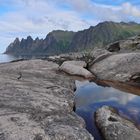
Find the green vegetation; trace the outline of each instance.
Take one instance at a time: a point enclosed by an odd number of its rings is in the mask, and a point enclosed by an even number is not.
[[[96,47],[105,47],[106,45],[115,41],[121,40],[140,34],[140,24],[134,23],[133,22],[129,23],[125,23],[121,22],[122,23],[108,22],[103,22],[82,31],[77,32],[67,31],[58,30],[50,32],[45,39],[43,39],[33,40],[30,36],[26,39],[22,39],[22,41],[16,40],[7,47],[6,53],[13,54],[20,54],[18,55],[25,54],[34,55],[34,54],[51,55],[59,54],[64,53],[88,50],[91,50]],[[27,47],[22,47],[25,46]]]
[[[103,47],[110,43],[114,42],[115,41],[126,39],[126,38],[134,36],[140,34],[140,24],[123,23],[107,22],[102,22],[104,23],[99,23],[98,25],[94,27],[90,27],[89,29],[81,31],[76,33],[72,42],[72,44],[71,48],[72,48],[76,51],[86,50],[86,49],[90,48],[99,47]]]
[[[53,31],[49,34],[53,34],[51,35],[58,41],[63,41],[66,42],[64,41],[69,42],[71,39],[72,41],[73,35],[74,37],[75,32],[69,31],[55,30],[57,31]]]

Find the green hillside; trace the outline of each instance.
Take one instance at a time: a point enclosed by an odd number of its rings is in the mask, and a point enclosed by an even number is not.
[[[73,48],[76,52],[77,51],[88,49],[90,48],[91,49],[95,47],[103,47],[109,43],[119,40],[128,38],[129,37],[140,34],[140,24],[123,23],[107,22],[102,22],[104,23],[99,23],[99,24],[93,27],[93,26],[86,30],[80,31],[76,33],[71,44],[71,47],[69,48]]]
[[[92,26],[88,29],[84,29],[86,30],[76,32],[59,30],[53,31],[48,34],[45,39],[38,39],[34,40],[30,37],[27,37],[27,39],[22,39],[20,42],[17,38],[14,42],[9,45],[6,51],[7,54],[22,55],[27,55],[25,54],[32,55],[52,55],[64,53],[81,51],[86,50],[92,49],[96,47],[104,47],[108,44],[112,42],[124,39],[140,34],[140,24],[134,23],[135,22],[125,23],[123,22],[119,23],[113,22],[109,21],[111,22],[102,22],[95,26]]]

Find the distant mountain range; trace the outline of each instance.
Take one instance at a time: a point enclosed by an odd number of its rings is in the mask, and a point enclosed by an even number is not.
[[[104,22],[100,23],[96,26],[92,26],[88,29],[84,29],[86,30],[76,32],[59,30],[53,31],[48,34],[45,39],[41,39],[37,38],[34,41],[31,36],[28,36],[27,39],[22,39],[21,41],[17,38],[8,46],[5,53],[7,54],[18,55],[18,56],[23,55],[35,55],[33,56],[40,55],[54,55],[63,53],[74,52],[93,49],[95,47],[103,47],[107,45],[107,44],[118,40],[125,39],[132,36],[140,34],[140,24],[133,22],[126,23],[122,22],[118,23],[109,21],[110,22]]]

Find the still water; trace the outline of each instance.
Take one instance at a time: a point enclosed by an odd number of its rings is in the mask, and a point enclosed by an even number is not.
[[[84,82],[76,81],[76,85],[77,89],[75,93],[75,99],[76,109],[76,113],[80,116],[85,120],[87,129],[95,138],[95,140],[103,140],[103,139],[100,134],[99,131],[96,126],[94,118],[94,114],[97,109],[104,105],[107,105],[116,108],[119,112],[120,115],[125,117],[129,119],[134,121],[138,128],[140,124],[140,96],[129,93],[123,92],[119,90],[115,89],[111,87],[103,87],[96,84],[92,82],[91,83],[87,81]]]
[[[0,54],[0,63],[4,63],[9,62],[15,60],[21,60],[25,59],[23,60],[37,59],[45,59],[49,56],[45,55],[35,55],[37,56],[29,55],[25,55],[15,56],[4,54]]]
[[[3,63],[12,61],[18,59],[16,57],[9,55],[4,54],[0,54],[0,63]]]

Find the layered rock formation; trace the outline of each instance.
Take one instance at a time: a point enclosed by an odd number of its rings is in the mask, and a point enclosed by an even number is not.
[[[11,63],[0,64],[0,126],[0,139],[3,140],[80,140],[93,140],[93,137],[89,134],[85,128],[84,121],[76,115],[73,111],[73,96],[74,81],[68,77],[64,74],[61,74],[58,70],[58,65],[54,63],[46,61],[40,60],[30,60],[28,61],[22,61]]]

